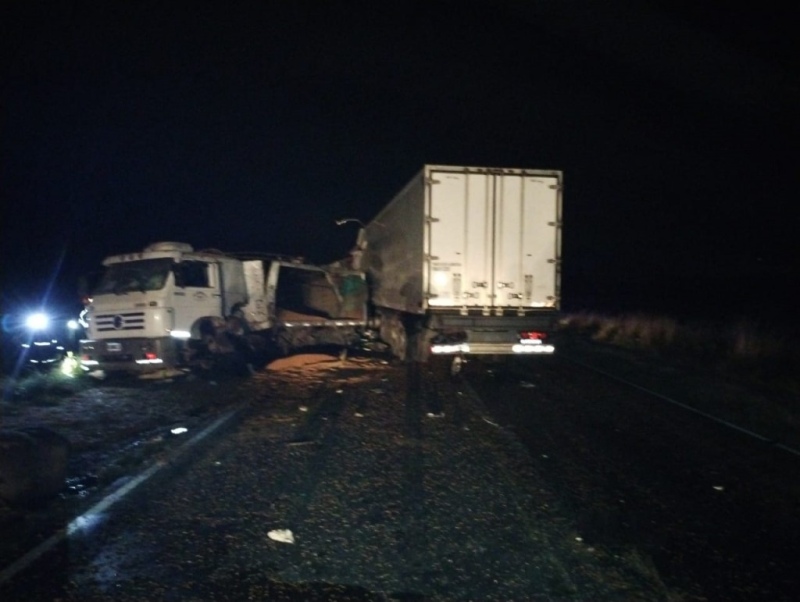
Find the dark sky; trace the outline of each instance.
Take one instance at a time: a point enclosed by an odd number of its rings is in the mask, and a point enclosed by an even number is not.
[[[563,169],[565,174],[563,295],[565,307],[654,308],[684,312],[695,303],[734,309],[779,298],[784,302],[796,273],[800,83],[795,65],[794,14],[765,2],[733,9],[723,2],[641,1],[572,1],[218,2],[137,1],[51,2],[4,2],[0,15],[2,61],[0,170],[3,311],[52,293],[53,299],[73,299],[78,275],[96,268],[104,255],[136,250],[156,240],[182,240],[201,248],[292,253],[324,262],[345,255],[356,235],[354,227],[335,227],[337,217],[371,218],[425,163]]]

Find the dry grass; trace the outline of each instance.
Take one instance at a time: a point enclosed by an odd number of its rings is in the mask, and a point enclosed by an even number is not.
[[[720,324],[697,322],[685,322],[666,316],[639,313],[612,315],[589,312],[565,314],[560,321],[560,330],[580,333],[599,342],[630,348],[660,352],[681,359],[704,361],[718,369],[765,384],[778,385],[800,393],[800,354],[793,337],[776,331],[757,322],[743,319],[732,323]]]

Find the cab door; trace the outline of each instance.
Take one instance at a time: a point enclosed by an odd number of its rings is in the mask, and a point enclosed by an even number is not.
[[[175,285],[173,293],[173,330],[190,331],[193,324],[201,318],[211,316],[222,316],[222,297],[220,289],[219,267],[216,263],[194,260],[186,260],[176,263],[173,267],[173,276]]]

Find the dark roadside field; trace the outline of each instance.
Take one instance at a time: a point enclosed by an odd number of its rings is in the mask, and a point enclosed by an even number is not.
[[[3,528],[26,522],[52,528],[102,493],[113,473],[128,465],[132,472],[160,459],[169,466],[95,520],[99,526],[91,532],[70,538],[4,585],[4,599],[123,600],[291,599],[672,600],[650,561],[632,548],[588,546],[576,531],[574,514],[560,502],[557,492],[536,469],[523,445],[507,430],[499,428],[467,386],[447,378],[444,364],[404,366],[373,357],[355,357],[344,363],[327,356],[300,356],[277,363],[247,379],[149,384],[117,391],[105,384],[63,399],[56,407],[103,393],[112,405],[124,396],[131,413],[147,416],[139,436],[118,429],[117,450],[93,467],[98,474],[116,467],[84,496],[64,499],[36,512],[7,511]],[[229,408],[244,406],[239,422],[170,463],[169,457],[181,438],[170,434],[170,428],[185,424],[190,433]],[[88,446],[75,467],[88,472],[102,453]],[[102,425],[79,424],[85,436],[102,431]],[[289,533],[294,543],[272,539]]]

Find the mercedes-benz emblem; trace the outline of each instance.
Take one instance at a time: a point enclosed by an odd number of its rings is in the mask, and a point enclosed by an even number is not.
[[[120,315],[116,315],[113,319],[113,324],[114,328],[118,330],[122,328],[124,324],[124,320],[122,316]]]

